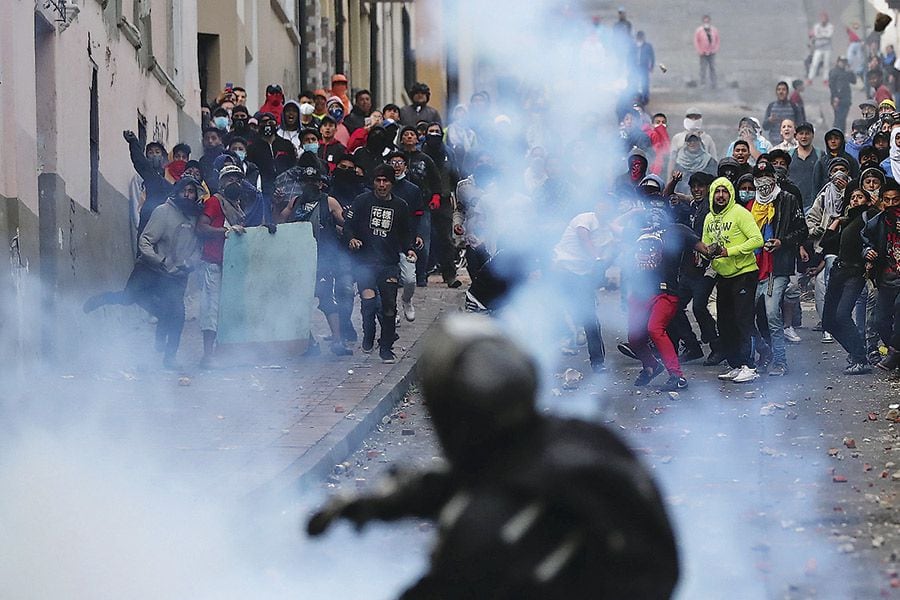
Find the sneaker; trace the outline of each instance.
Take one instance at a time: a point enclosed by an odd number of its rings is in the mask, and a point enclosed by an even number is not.
[[[680,353],[679,358],[680,362],[685,363],[704,358],[704,353],[701,347],[699,345],[692,348],[686,348]]]
[[[675,391],[688,388],[688,384],[687,380],[683,377],[672,375],[666,381],[661,388],[664,391]]]
[[[802,341],[802,339],[796,332],[793,326],[788,327],[784,328],[784,336],[787,341],[793,343],[798,343]]]
[[[823,332],[823,334],[821,342],[824,343],[834,343],[835,341],[832,335],[828,332]]]
[[[337,356],[349,356],[353,354],[352,350],[346,347],[340,342],[335,342],[331,344],[330,348],[333,354]]]
[[[742,369],[740,368],[734,368],[726,372],[718,375],[718,379],[725,381],[733,381],[735,377],[736,377],[741,373]]]
[[[411,302],[402,302],[403,314],[406,320],[410,322],[414,321],[416,317],[415,307],[413,306]]]
[[[624,355],[635,360],[639,360],[637,356],[627,343],[619,343],[616,348]]]
[[[713,350],[708,356],[704,362],[704,366],[717,366],[726,360],[726,357],[721,352]]]
[[[652,380],[665,370],[665,368],[661,362],[657,362],[656,366],[651,369],[643,368],[634,382],[634,385],[640,387],[648,385]]]
[[[737,375],[731,380],[735,383],[745,383],[750,382],[756,380],[759,376],[756,369],[746,366],[742,366]]]
[[[397,358],[395,354],[392,350],[386,349],[381,349],[379,353],[382,363],[387,364],[393,364],[397,362]]]
[[[849,375],[859,375],[868,374],[872,372],[871,368],[868,364],[864,363],[854,363],[849,366],[844,370],[844,374]]]
[[[867,354],[868,363],[872,366],[876,366],[883,358],[882,354],[877,349]]]
[[[374,348],[374,339],[369,340],[364,337],[364,338],[361,344],[361,351],[366,354],[371,354]]]
[[[446,284],[449,288],[454,289],[458,288],[463,284],[460,280],[455,277],[453,277],[453,278],[446,282]]]
[[[768,370],[768,375],[774,377],[781,377],[786,375],[788,371],[787,365],[782,364],[775,364]]]

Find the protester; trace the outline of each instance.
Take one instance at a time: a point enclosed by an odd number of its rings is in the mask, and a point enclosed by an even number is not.
[[[712,89],[716,89],[717,83],[717,79],[715,63],[715,57],[719,50],[720,44],[720,39],[718,29],[711,25],[711,19],[709,15],[704,15],[702,19],[702,25],[695,30],[694,39],[694,45],[700,59],[700,85],[706,85],[707,71],[709,71],[710,85]]]
[[[820,17],[820,21],[815,24],[809,36],[812,44],[813,52],[812,58],[807,76],[807,84],[811,85],[813,80],[816,76],[820,69],[826,70],[830,62],[832,46],[832,37],[834,33],[834,25],[830,22],[828,12],[822,11]]]

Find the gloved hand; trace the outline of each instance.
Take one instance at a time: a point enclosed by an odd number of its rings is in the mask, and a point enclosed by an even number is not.
[[[274,235],[276,233],[277,229],[277,225],[274,223],[269,223],[265,225],[269,233]]]
[[[439,209],[441,205],[441,201],[440,194],[433,194],[429,203],[429,209],[433,211]]]

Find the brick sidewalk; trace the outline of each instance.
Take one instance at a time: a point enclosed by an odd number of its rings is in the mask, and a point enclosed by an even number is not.
[[[269,488],[307,485],[329,472],[334,463],[344,459],[404,393],[414,373],[422,336],[443,313],[455,311],[462,303],[462,288],[452,291],[433,277],[428,287],[415,290],[416,322],[402,322],[395,348],[399,362],[384,366],[376,353],[365,355],[356,346],[353,357],[333,357],[324,342],[321,357],[287,358],[272,364],[204,371],[194,368],[201,353],[200,334],[196,321],[188,321],[179,358],[187,367],[182,375],[157,368],[159,357],[152,353],[152,326],[136,311],[119,307],[98,310],[89,330],[84,331],[84,355],[77,363],[58,368],[42,379],[39,391],[26,388],[20,394],[23,399],[44,395],[47,415],[61,423],[87,421],[106,439],[131,445],[142,444],[164,471],[204,488],[218,497],[240,498]],[[312,323],[320,338],[328,329],[317,310]],[[102,343],[103,359],[88,349]],[[354,319],[359,329],[358,299]]]

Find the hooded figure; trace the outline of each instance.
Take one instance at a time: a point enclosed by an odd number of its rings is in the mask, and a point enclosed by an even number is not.
[[[820,192],[828,180],[829,165],[831,160],[836,157],[841,157],[847,160],[849,167],[849,174],[851,179],[857,178],[859,174],[858,162],[845,150],[845,137],[843,133],[840,129],[833,128],[826,133],[824,138],[826,143],[822,155],[817,162],[813,171],[813,183],[816,193]]]
[[[343,122],[344,118],[346,114],[344,104],[340,97],[336,96],[331,96],[327,101],[326,107],[328,115],[333,119],[336,124],[336,129],[334,138],[346,148],[349,143],[350,138],[350,134]]]
[[[277,123],[280,125],[282,112],[284,103],[284,95],[281,86],[276,84],[269,84],[266,89],[266,99],[264,103],[260,108],[258,112],[265,113],[269,113],[273,115]]]
[[[843,156],[833,157],[829,162],[827,171],[829,179],[817,196],[806,216],[810,239],[818,241],[834,220],[842,215],[845,207],[845,192],[851,178],[848,174],[851,165]]]
[[[746,163],[742,164],[730,156],[722,159],[719,163],[717,169],[717,176],[728,178],[734,185],[744,175],[750,173],[750,165]]]
[[[700,172],[711,174],[717,174],[717,161],[703,148],[701,137],[692,133],[686,137],[684,146],[675,153],[674,160],[674,169],[681,171],[685,177],[676,185],[675,191],[684,194],[690,194],[688,182],[689,177],[695,173]]]
[[[303,130],[300,123],[301,106],[297,101],[289,100],[284,104],[280,126],[277,131],[277,135],[293,144],[298,155],[301,153],[302,142],[301,141],[301,134]],[[290,109],[292,113],[296,110],[296,120],[292,115],[286,119],[284,117],[284,109]]]
[[[648,168],[648,160],[645,153],[641,149],[634,147],[628,155],[627,162],[628,171],[619,175],[616,180],[615,187],[619,193],[634,193],[637,187],[647,174]]]
[[[683,123],[684,130],[676,134],[671,138],[670,149],[670,166],[669,171],[672,171],[671,165],[675,154],[680,148],[684,146],[687,136],[692,133],[700,136],[701,142],[705,150],[716,160],[718,160],[718,155],[716,146],[712,137],[703,130],[703,124],[702,113],[698,107],[691,107],[687,109]]]
[[[890,133],[889,155],[880,165],[888,177],[896,181],[900,182],[900,147],[898,147],[900,135],[900,127],[895,127]]]
[[[485,317],[453,316],[438,323],[438,331],[428,339],[420,364],[425,402],[449,465],[447,469],[395,475],[391,492],[365,497],[335,497],[307,523],[309,534],[319,535],[340,517],[361,525],[372,519],[395,520],[412,514],[439,521],[439,536],[428,571],[403,594],[402,598],[514,598],[518,600],[594,598],[670,598],[678,578],[677,546],[660,495],[649,475],[630,449],[602,425],[541,415],[535,407],[538,382],[536,363]]]
[[[384,163],[385,157],[396,149],[392,141],[393,137],[389,129],[379,126],[374,128],[370,131],[365,144],[362,148],[358,148],[353,154],[354,159],[366,174],[367,182],[370,186],[374,177],[373,172],[375,167]]]

